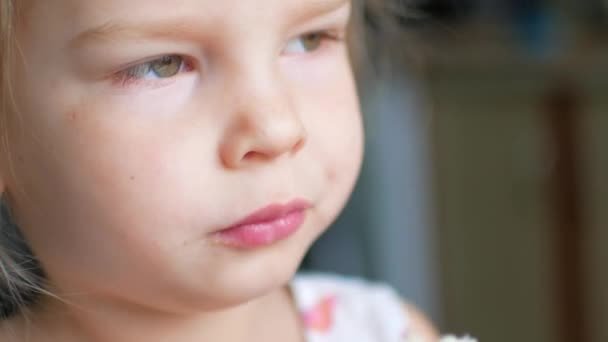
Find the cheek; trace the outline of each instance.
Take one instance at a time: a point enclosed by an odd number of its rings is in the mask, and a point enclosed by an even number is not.
[[[25,161],[17,173],[22,175],[28,197],[18,198],[22,209],[18,216],[28,218],[29,237],[35,250],[56,275],[68,269],[107,271],[116,276],[122,274],[126,277],[135,266],[140,270],[142,265],[129,264],[128,260],[150,260],[147,264],[161,267],[171,260],[167,258],[185,241],[199,234],[192,215],[203,216],[207,206],[195,190],[201,188],[206,175],[212,172],[211,143],[200,137],[211,136],[213,132],[194,132],[188,131],[204,125],[190,125],[177,121],[172,123],[157,121],[129,120],[129,113],[118,112],[107,106],[99,106],[100,111],[93,112],[80,109],[70,110],[56,116],[55,122],[46,130],[42,130],[37,144],[24,142],[27,147],[19,152]]]
[[[344,115],[343,120],[334,119],[336,125],[328,126],[323,133],[322,137],[316,145],[317,154],[322,159],[318,162],[323,164],[326,183],[327,185],[324,190],[324,203],[321,214],[324,218],[325,224],[330,224],[339,214],[347,202],[351,194],[360,171],[363,152],[363,135],[358,112],[359,111],[355,111],[356,114]]]
[[[76,166],[89,182],[80,188],[87,190],[83,193],[97,192],[95,199],[97,203],[107,207],[106,215],[110,210],[116,219],[116,224],[132,227],[130,231],[134,234],[142,233],[142,238],[163,240],[168,245],[176,245],[186,232],[178,230],[192,226],[188,213],[200,213],[207,207],[196,190],[204,186],[205,176],[214,173],[213,144],[204,137],[212,137],[213,132],[199,130],[200,126],[178,121],[162,121],[124,120],[119,124],[102,121],[88,127],[80,127],[77,132],[87,138],[87,145],[80,149],[73,150],[73,158],[77,162]],[[169,231],[160,227],[175,227],[178,229]]]
[[[306,99],[301,100],[305,105],[309,106],[304,117],[312,141],[327,167],[327,175],[330,180],[338,180],[342,177],[353,178],[352,174],[357,174],[361,163],[363,150],[363,132],[362,121],[357,94],[351,70],[346,63],[324,70],[326,75],[322,81],[309,83],[306,89]]]
[[[363,152],[363,140],[364,136],[358,99],[351,70],[345,62],[339,65],[332,65],[322,70],[323,75],[317,75],[317,82],[307,82],[298,92],[298,102],[301,109],[301,116],[306,126],[309,137],[309,150],[314,162],[323,166],[327,185],[324,196],[326,203],[324,215],[330,220],[334,218],[348,199],[360,170]],[[316,78],[314,74],[308,81]]]

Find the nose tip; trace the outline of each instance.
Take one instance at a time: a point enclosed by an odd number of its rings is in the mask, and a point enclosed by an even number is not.
[[[306,131],[300,121],[295,118],[288,118],[286,119],[276,119],[265,123],[259,122],[253,125],[241,126],[228,135],[223,144],[220,152],[222,161],[227,168],[240,168],[254,163],[271,161],[285,155],[292,156],[296,154],[306,145],[307,137]]]
[[[258,144],[257,147],[253,148],[245,153],[242,158],[243,160],[264,159],[273,159],[279,157],[284,154],[296,154],[305,144],[305,134],[298,133],[291,136],[286,136],[281,139],[276,139],[276,141],[268,141]]]

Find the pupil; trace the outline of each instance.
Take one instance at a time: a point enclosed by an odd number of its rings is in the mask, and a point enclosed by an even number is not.
[[[314,50],[318,48],[320,44],[320,38],[321,38],[320,34],[314,33],[316,34],[310,34],[303,38],[304,46],[309,50]]]

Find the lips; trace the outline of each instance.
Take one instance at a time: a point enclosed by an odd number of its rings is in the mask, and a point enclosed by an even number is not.
[[[255,248],[265,246],[287,238],[297,231],[300,226],[304,223],[305,219],[306,210],[310,208],[311,204],[304,200],[298,199],[285,204],[272,204],[256,211],[226,228],[212,234],[213,237],[216,241],[232,247],[241,248]]]

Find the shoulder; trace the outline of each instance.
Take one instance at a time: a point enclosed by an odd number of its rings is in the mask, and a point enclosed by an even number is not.
[[[403,304],[404,310],[410,318],[410,334],[420,338],[424,341],[439,341],[439,334],[436,328],[427,317],[427,316],[418,309],[409,303],[405,302]]]
[[[320,305],[335,312],[335,324],[352,331],[360,329],[359,333],[369,333],[377,337],[371,340],[392,341],[402,341],[404,336],[414,335],[433,341],[437,338],[433,327],[424,315],[410,304],[406,304],[392,287],[380,282],[374,282],[355,277],[347,277],[329,274],[308,273],[297,275],[292,282],[292,289],[297,303],[304,313],[313,312]]]

